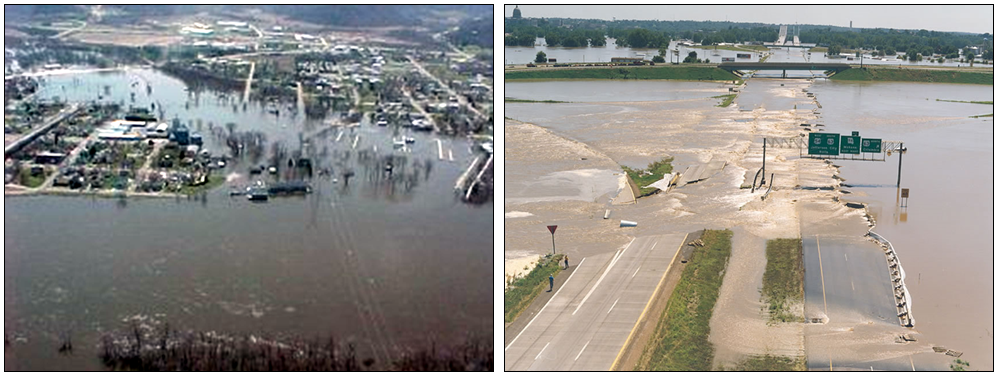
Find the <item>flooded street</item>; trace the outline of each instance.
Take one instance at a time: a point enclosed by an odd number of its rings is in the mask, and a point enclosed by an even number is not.
[[[281,105],[279,116],[268,112],[264,104],[252,102],[243,110],[238,92],[189,92],[182,81],[155,70],[142,70],[46,77],[38,97],[90,102],[99,96],[129,105],[134,90],[136,107],[156,106],[167,120],[177,117],[205,136],[205,147],[217,153],[227,152],[225,142],[209,131],[232,122],[239,131],[261,131],[290,150],[307,150],[318,168],[331,170],[312,179],[312,194],[254,203],[229,194],[230,188],[246,185],[248,168],[259,163],[242,160],[228,167],[226,185],[187,199],[112,199],[77,196],[8,196],[5,200],[5,331],[10,340],[4,367],[9,370],[101,370],[97,347],[103,332],[126,329],[133,322],[156,328],[169,324],[172,329],[301,339],[332,338],[356,345],[360,357],[386,362],[405,352],[424,348],[457,346],[473,338],[493,339],[493,220],[492,201],[479,205],[464,204],[454,193],[455,182],[474,158],[473,141],[391,127],[375,128],[366,117],[358,128],[343,128],[337,114],[324,119],[307,119],[294,103]],[[67,334],[77,347],[72,355],[61,355],[56,350]],[[416,141],[404,150],[394,148],[393,137],[412,136]],[[393,157],[398,164],[393,175],[385,175],[382,160]],[[132,82],[150,83],[152,90],[147,96],[144,84],[130,89]],[[340,176],[349,169],[356,174],[349,181]],[[439,160],[438,139],[447,158]]]
[[[745,355],[769,352],[792,356],[805,352],[809,369],[946,370],[952,358],[931,350],[932,345],[962,351],[974,370],[992,370],[993,265],[991,233],[992,179],[993,118],[968,118],[992,112],[992,105],[945,102],[941,100],[993,101],[993,86],[904,83],[843,83],[825,79],[750,79],[731,107],[719,108],[713,96],[728,93],[729,84],[656,81],[571,81],[506,83],[507,96],[520,99],[569,101],[561,104],[506,103],[506,129],[506,155],[518,157],[507,166],[505,213],[519,216],[504,219],[507,259],[530,252],[544,254],[550,249],[546,224],[561,224],[557,240],[576,258],[614,252],[633,237],[693,231],[703,228],[734,230],[733,254],[712,320],[711,340],[717,349],[713,368],[735,362]],[[799,158],[799,149],[792,146],[767,148],[767,172],[776,174],[768,199],[739,187],[750,184],[761,163],[763,137],[795,139],[804,133],[801,123],[824,124],[825,132],[845,134],[858,130],[862,137],[904,142],[902,187],[911,189],[910,205],[901,211],[896,206],[897,153],[880,162],[825,161]],[[800,238],[813,249],[806,249],[806,317],[825,320],[818,324],[767,326],[758,299],[763,266],[765,239]],[[616,165],[643,167],[666,156],[673,157],[674,172],[712,162],[726,162],[705,180],[639,199],[637,204],[613,204],[615,176],[611,173],[593,184],[564,179],[562,187],[545,186],[550,201],[511,201],[510,196],[531,200],[529,194],[511,192],[574,170],[613,170]],[[866,203],[877,222],[875,231],[891,241],[905,270],[916,327],[903,329],[895,318],[889,272],[879,246],[865,239],[865,210],[844,206],[849,201]],[[517,138],[541,134],[554,141],[543,146],[522,142]],[[903,332],[917,336],[917,343],[898,344],[893,339]],[[622,219],[638,221],[638,228],[617,228]],[[821,270],[826,272],[825,290],[815,288]],[[572,150],[550,149],[556,164],[545,146],[574,146]],[[855,284],[871,290],[856,296]],[[611,221],[602,219],[605,210],[611,210]]]

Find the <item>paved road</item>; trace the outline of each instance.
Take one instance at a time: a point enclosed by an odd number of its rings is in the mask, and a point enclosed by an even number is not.
[[[875,243],[849,242],[828,237],[806,235],[803,239],[804,264],[806,269],[805,282],[806,310],[806,318],[828,316],[831,322],[858,321],[858,316],[870,321],[883,322],[898,325],[889,274],[883,251]]]
[[[572,273],[547,303],[522,330],[507,330],[516,337],[505,336],[504,371],[602,371],[610,369],[683,239],[683,234],[637,237],[622,251],[590,256],[579,262]]]
[[[806,324],[804,337],[808,369],[813,370],[878,370],[901,371],[923,366],[920,358],[912,358],[905,353],[892,353],[907,347],[891,342],[895,334],[910,333],[908,329],[901,327],[897,319],[889,274],[883,251],[876,244],[847,237],[836,238],[828,236],[803,235],[803,254],[805,269],[805,315],[808,323],[813,318],[828,318],[824,324]]]

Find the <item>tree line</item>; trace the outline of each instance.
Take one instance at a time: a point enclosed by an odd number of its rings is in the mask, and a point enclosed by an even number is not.
[[[605,46],[605,37],[614,38],[616,46],[638,48],[658,48],[666,46],[670,40],[690,40],[697,44],[712,45],[721,43],[772,42],[778,39],[778,25],[708,21],[598,20],[551,18],[524,18],[520,19],[504,19],[505,46],[533,46],[537,38],[543,38],[547,46],[578,47],[596,47]],[[969,46],[980,46],[983,50],[983,59],[992,61],[993,35],[989,33],[980,34],[930,31],[926,30],[858,29],[854,30],[842,27],[811,25],[801,25],[796,27],[799,31],[800,42],[829,47],[839,53],[839,49],[860,49],[877,50],[877,55],[894,55],[898,53],[927,56],[938,54],[951,58],[958,58],[960,49]]]

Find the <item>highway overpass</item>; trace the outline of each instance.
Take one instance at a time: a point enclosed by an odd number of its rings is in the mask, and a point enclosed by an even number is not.
[[[851,68],[850,64],[842,63],[824,63],[780,62],[723,62],[717,67],[732,72],[759,71],[763,70],[772,71],[782,71],[782,77],[785,77],[786,71],[833,71],[837,72]]]

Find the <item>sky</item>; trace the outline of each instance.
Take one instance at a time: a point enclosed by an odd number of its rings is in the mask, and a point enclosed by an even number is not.
[[[628,19],[673,21],[677,20],[753,22],[776,24],[816,24],[848,27],[852,20],[855,28],[927,29],[936,31],[986,33],[994,34],[993,25],[994,5],[768,5],[518,5],[523,17],[551,17],[593,19]],[[504,17],[510,17],[515,5],[504,5]]]

